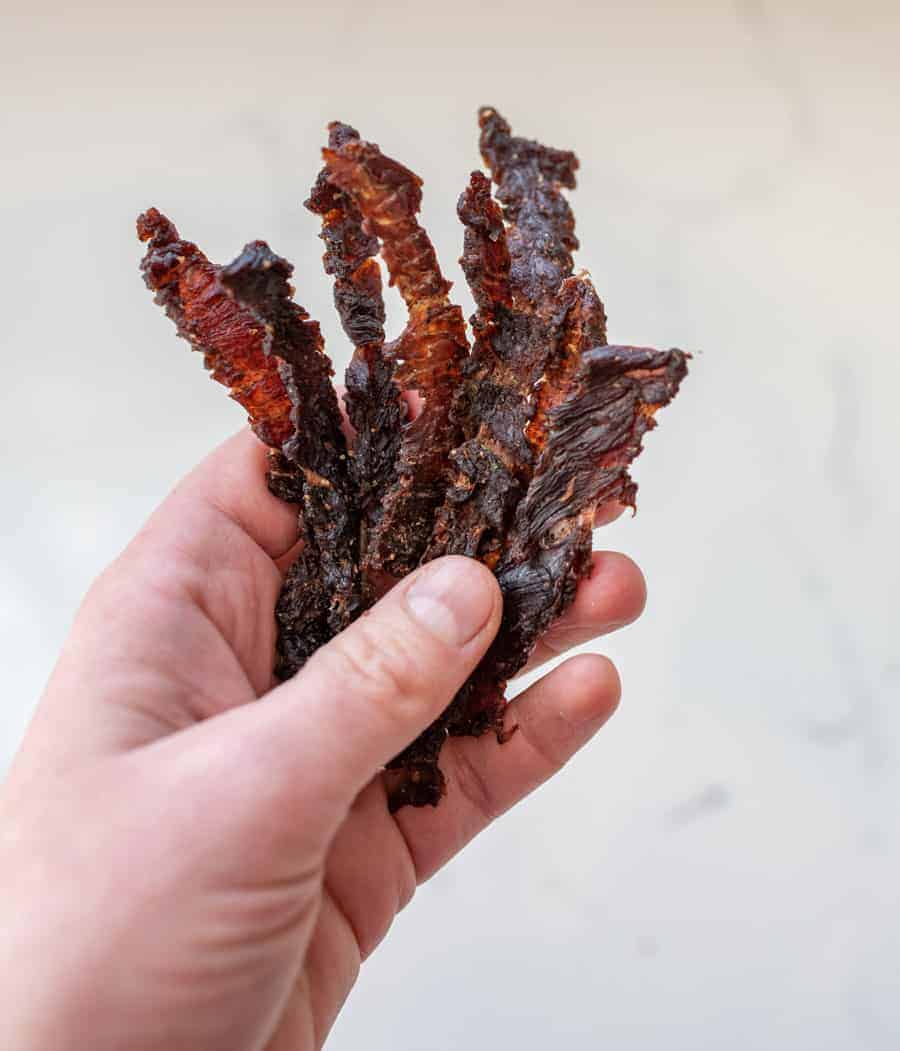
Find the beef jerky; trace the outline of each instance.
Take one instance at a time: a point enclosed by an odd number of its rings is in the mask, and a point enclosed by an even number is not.
[[[511,262],[510,282],[516,299],[552,317],[560,283],[573,272],[572,252],[580,246],[574,233],[574,215],[561,189],[574,189],[578,160],[573,152],[554,149],[531,140],[513,136],[508,122],[493,108],[485,107],[479,111],[481,153],[498,188],[497,195],[509,226],[507,236]]]
[[[529,483],[538,448],[530,425],[542,390],[549,390],[553,358],[567,326],[568,297],[560,294],[560,287],[573,271],[572,251],[577,247],[572,212],[561,190],[575,187],[576,155],[513,136],[509,124],[492,108],[483,108],[479,114],[481,151],[497,184],[502,211],[491,196],[489,179],[475,171],[457,209],[466,230],[461,263],[479,309],[471,321],[476,340],[452,411],[465,440],[450,456],[455,472],[439,514],[427,557],[456,553],[478,557],[495,566],[516,504]],[[605,340],[605,316],[597,296],[591,335],[599,341]]]
[[[450,449],[456,444],[458,432],[450,413],[453,395],[468,348],[462,311],[448,300],[450,284],[442,275],[431,242],[416,218],[421,205],[421,180],[413,172],[381,153],[378,146],[344,133],[323,151],[329,182],[351,198],[365,222],[365,229],[378,238],[391,281],[398,287],[410,314],[402,334],[384,350],[395,366],[394,381],[404,388],[418,391],[424,401],[418,417],[404,424],[392,481],[380,494],[378,512],[369,536],[364,559],[365,568],[400,576],[415,568],[429,540],[437,507],[442,498]]]
[[[568,608],[575,596],[578,581],[591,571],[592,529],[598,512],[612,502],[634,507],[637,488],[627,469],[641,451],[644,434],[655,426],[654,414],[674,398],[688,369],[683,351],[601,345],[584,350],[573,373],[567,393],[547,413],[545,446],[526,495],[517,508],[516,521],[496,575],[504,595],[503,623],[485,662],[491,671],[469,692],[465,714],[479,725],[495,725],[502,711],[504,682],[523,667],[541,634]],[[464,721],[450,732],[464,732]]]
[[[303,475],[301,524],[304,530],[304,551],[291,570],[277,608],[279,675],[284,678],[294,673],[309,654],[307,638],[297,636],[296,611],[300,589],[303,609],[309,603],[309,590],[320,587],[327,598],[325,621],[328,638],[344,629],[359,609],[358,550],[358,513],[355,487],[349,471],[347,446],[335,390],[332,383],[333,367],[325,351],[320,327],[292,298],[292,265],[272,252],[264,241],[248,243],[239,257],[220,272],[219,282],[240,305],[251,311],[265,329],[268,353],[280,362],[279,370],[292,405],[293,434],[283,445],[283,457]]]
[[[539,637],[573,602],[579,580],[591,571],[591,532],[596,513],[612,500],[634,506],[635,487],[627,472],[657,409],[672,400],[687,369],[683,352],[607,346],[605,308],[586,275],[573,276],[574,218],[561,190],[575,187],[576,156],[512,136],[508,125],[494,109],[480,111],[482,153],[498,186],[502,217],[482,173],[474,173],[457,209],[466,228],[462,264],[479,310],[471,320],[476,340],[453,408],[466,441],[450,454],[455,469],[427,554],[461,553],[479,557],[494,569],[505,602],[500,630],[486,656],[441,718],[391,763],[390,806],[437,804],[445,788],[437,757],[445,735],[478,735],[492,729],[502,738],[505,683],[524,666]]]
[[[175,226],[155,209],[148,209],[137,221],[138,236],[149,244],[141,266],[145,281],[185,339],[201,354],[214,379],[229,387],[231,394],[249,413],[252,430],[270,447],[269,486],[276,495],[302,505],[298,531],[303,550],[289,573],[278,607],[278,669],[285,675],[295,670],[318,646],[347,624],[354,597],[355,560],[349,545],[355,526],[347,524],[353,498],[346,481],[346,454],[336,399],[330,382],[331,366],[323,351],[319,328],[290,298],[290,264],[274,255],[262,241],[248,245],[238,259],[224,268],[210,262],[195,244],[180,239]]]
[[[565,365],[588,341],[605,342],[605,314],[598,296],[580,279],[571,278],[575,248],[574,218],[563,191],[575,187],[576,155],[511,135],[510,125],[491,107],[479,111],[481,153],[497,185],[500,205],[492,199],[490,182],[482,172],[474,172],[457,208],[465,229],[462,265],[478,309],[470,321],[476,339],[452,408],[464,441],[449,455],[453,471],[425,557],[460,554],[478,557],[496,571],[504,555],[517,507],[528,488],[546,438],[543,422]],[[456,734],[478,734],[501,724],[504,681],[493,661],[486,659],[436,725]],[[393,762],[405,775],[393,779],[391,805],[422,801],[435,803],[443,791],[443,778],[433,758],[433,744],[439,737],[434,727]],[[542,578],[539,572],[522,581],[525,592],[534,593]],[[500,585],[517,594],[517,578],[506,573]],[[557,559],[541,569],[544,575],[561,571]]]
[[[502,741],[506,681],[522,669],[539,638],[573,602],[579,581],[590,573],[593,523],[600,508],[614,501],[634,506],[636,487],[627,470],[640,451],[643,435],[655,425],[654,413],[673,399],[687,370],[685,354],[679,350],[660,351],[642,348],[601,345],[582,351],[564,395],[547,412],[544,449],[526,495],[517,507],[515,523],[495,572],[503,597],[503,614],[499,631],[487,654],[444,714],[390,764],[389,803],[393,811],[404,805],[437,805],[446,788],[437,760],[446,735],[478,736],[492,729]]]
[[[425,557],[429,559],[449,553],[481,558],[489,564],[495,559],[511,513],[522,491],[522,465],[530,462],[530,452],[523,436],[526,396],[512,370],[502,360],[504,352],[516,353],[515,334],[519,318],[513,309],[509,253],[502,213],[491,195],[490,182],[481,172],[474,172],[456,210],[466,228],[461,263],[478,308],[470,320],[474,337],[472,352],[463,369],[462,381],[457,390],[452,412],[464,441],[449,455],[452,473]]]
[[[393,378],[394,364],[384,352],[384,310],[380,267],[374,258],[380,249],[377,237],[365,231],[363,217],[352,198],[330,181],[328,167],[321,170],[305,206],[322,219],[321,239],[325,242],[324,268],[334,279],[334,303],[344,330],[355,348],[345,375],[345,404],[354,433],[351,466],[355,478],[361,522],[361,557],[365,559],[366,537],[376,531],[383,507],[383,498],[396,481],[403,422],[406,418],[406,405]],[[358,132],[346,125],[335,122],[329,126],[329,149],[338,150],[348,142],[359,140]]]
[[[441,718],[388,766],[390,806],[437,804],[445,788],[438,757],[448,734],[502,733],[505,681],[523,666],[539,636],[568,607],[591,564],[591,531],[598,511],[612,501],[634,506],[635,486],[627,472],[658,409],[673,398],[687,370],[683,352],[606,345],[605,310],[586,274],[573,275],[574,221],[563,191],[575,187],[576,156],[516,137],[495,109],[479,113],[482,153],[497,187],[497,202],[485,175],[475,172],[457,207],[466,232],[461,262],[476,302],[473,351],[468,359],[464,330],[427,236],[417,222],[421,181],[345,125],[332,125],[323,170],[307,203],[321,218],[326,270],[334,276],[335,305],[355,350],[348,373],[348,411],[358,434],[348,457],[319,329],[290,299],[290,267],[257,241],[221,272],[154,210],[139,220],[139,233],[150,242],[143,266],[147,282],[218,379],[247,407],[254,429],[272,448],[268,483],[276,494],[300,504],[302,550],[284,585],[278,605],[280,674],[289,674],[363,608],[370,595],[360,593],[361,569],[403,575],[419,560],[454,551],[479,558],[494,570],[505,600],[501,628],[486,656]],[[373,256],[379,248],[410,312],[401,338],[385,344],[380,272]],[[424,413],[407,423],[399,392],[405,386],[424,395]]]
[[[477,673],[461,691],[447,717],[448,731],[454,734],[480,733],[502,725],[505,682],[524,666],[539,636],[564,612],[574,598],[578,580],[590,570],[593,516],[605,505],[625,495],[628,466],[640,450],[640,439],[647,427],[637,424],[637,440],[623,450],[614,470],[611,462],[621,427],[606,410],[605,391],[615,389],[621,378],[588,366],[605,349],[605,311],[589,279],[582,275],[565,279],[558,291],[558,302],[566,308],[560,333],[533,396],[533,413],[525,435],[538,458],[524,497],[518,502],[495,570],[504,600],[504,616],[496,640]],[[630,387],[616,409],[652,425],[639,387]],[[643,359],[629,348],[615,348],[622,351],[623,367],[638,369]],[[672,387],[660,405],[672,400],[681,376],[673,377]],[[537,507],[544,499],[553,504],[550,515],[539,514]],[[591,412],[596,403],[602,417],[595,423]],[[610,477],[600,468],[607,463]],[[647,395],[657,391],[648,384]]]
[[[148,245],[141,267],[145,282],[176,326],[179,335],[204,356],[204,364],[214,379],[229,388],[230,395],[247,410],[252,429],[265,444],[278,451],[295,432],[291,417],[292,405],[278,368],[278,361],[270,356],[264,327],[251,312],[241,307],[225,294],[218,281],[219,267],[212,263],[194,243],[180,239],[176,227],[155,208],[150,208],[137,219],[138,237]]]

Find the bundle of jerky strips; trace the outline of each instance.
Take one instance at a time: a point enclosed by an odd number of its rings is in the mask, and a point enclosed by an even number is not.
[[[332,123],[324,163],[305,206],[321,217],[325,269],[334,279],[334,304],[354,350],[346,375],[346,408],[355,436],[348,444],[320,328],[293,299],[292,266],[261,241],[252,242],[226,267],[215,265],[154,208],[139,216],[138,234],[148,244],[141,271],[149,288],[212,373],[248,411],[252,429],[270,449],[268,483],[274,495],[299,506],[300,554],[287,575],[276,610],[278,630],[276,674],[287,679],[318,649],[371,605],[385,579],[402,577],[423,562],[448,553],[480,558],[496,574],[504,599],[503,622],[491,649],[441,717],[390,764],[390,806],[437,804],[445,789],[437,758],[447,735],[501,734],[506,681],[523,667],[538,637],[572,602],[579,579],[590,572],[592,525],[599,510],[613,501],[634,507],[636,487],[627,473],[658,408],[671,401],[687,371],[685,353],[607,344],[605,310],[587,275],[573,274],[574,218],[562,190],[575,188],[576,156],[516,136],[495,109],[480,110],[480,150],[496,187],[478,170],[457,202],[465,233],[461,263],[478,308],[471,320],[472,343],[426,232],[418,223],[422,180],[345,124]],[[400,337],[386,343],[379,252],[409,311]],[[411,419],[403,392],[417,391],[422,410]]]

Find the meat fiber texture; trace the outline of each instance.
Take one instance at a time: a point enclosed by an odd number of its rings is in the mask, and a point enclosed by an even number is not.
[[[247,411],[253,432],[270,448],[268,482],[273,494],[298,506],[299,556],[288,571],[275,612],[278,630],[275,672],[282,679],[295,674],[313,652],[363,612],[391,582],[434,557],[455,553],[482,560],[497,576],[504,602],[501,626],[490,650],[440,718],[388,765],[389,807],[437,805],[446,789],[438,758],[447,736],[495,733],[502,743],[506,684],[525,664],[540,635],[566,610],[591,566],[591,536],[596,516],[613,502],[634,508],[637,489],[628,472],[659,409],[671,402],[687,372],[687,353],[607,344],[605,309],[587,274],[574,272],[575,221],[564,191],[575,188],[576,155],[517,137],[495,109],[479,111],[481,153],[491,176],[475,171],[456,208],[465,231],[461,264],[477,306],[468,330],[419,219],[422,180],[345,124],[330,124],[323,165],[305,206],[321,218],[325,270],[333,279],[335,309],[354,350],[345,378],[345,429],[320,328],[293,299],[292,267],[261,241],[251,242],[229,266],[214,265],[155,208],[138,218],[138,234],[148,247],[141,266],[146,284],[213,375]],[[397,339],[386,341],[379,253],[408,310],[408,321]]]

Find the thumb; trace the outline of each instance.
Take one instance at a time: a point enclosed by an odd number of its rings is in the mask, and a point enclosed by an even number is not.
[[[258,702],[234,709],[180,734],[180,749],[193,773],[193,788],[211,792],[206,808],[224,816],[232,837],[242,824],[252,837],[276,835],[279,851],[324,850],[358,794],[380,768],[407,745],[443,711],[484,654],[499,626],[502,602],[495,578],[483,565],[469,558],[447,557],[429,563],[394,587],[379,603],[313,655],[302,671]],[[258,856],[264,845],[257,839],[245,845]]]

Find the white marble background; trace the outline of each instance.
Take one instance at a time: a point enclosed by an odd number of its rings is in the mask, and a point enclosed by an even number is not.
[[[624,706],[594,746],[426,887],[369,965],[329,1044],[336,1051],[456,1051],[460,1048],[777,1049],[880,1051],[900,1044],[900,656],[896,640],[900,493],[897,334],[900,13],[889,1],[548,4],[461,1],[443,6],[345,0],[305,5],[31,5],[0,10],[0,296],[2,307],[0,654],[4,671],[0,762],[11,757],[82,593],[179,475],[241,422],[241,412],[210,384],[150,300],[136,272],[135,213],[156,202],[214,257],[226,260],[250,237],[264,237],[298,264],[298,297],[322,320],[339,366],[348,357],[320,268],[316,221],[301,209],[327,118],[348,119],[426,178],[425,220],[453,277],[461,236],[451,206],[476,158],[474,112],[480,102],[498,106],[521,132],[578,150],[583,166],[576,203],[582,255],[608,305],[612,340],[693,348],[694,373],[637,467],[642,512],[607,529],[600,543],[626,550],[646,568],[651,598],[644,620],[602,644],[624,674]]]

